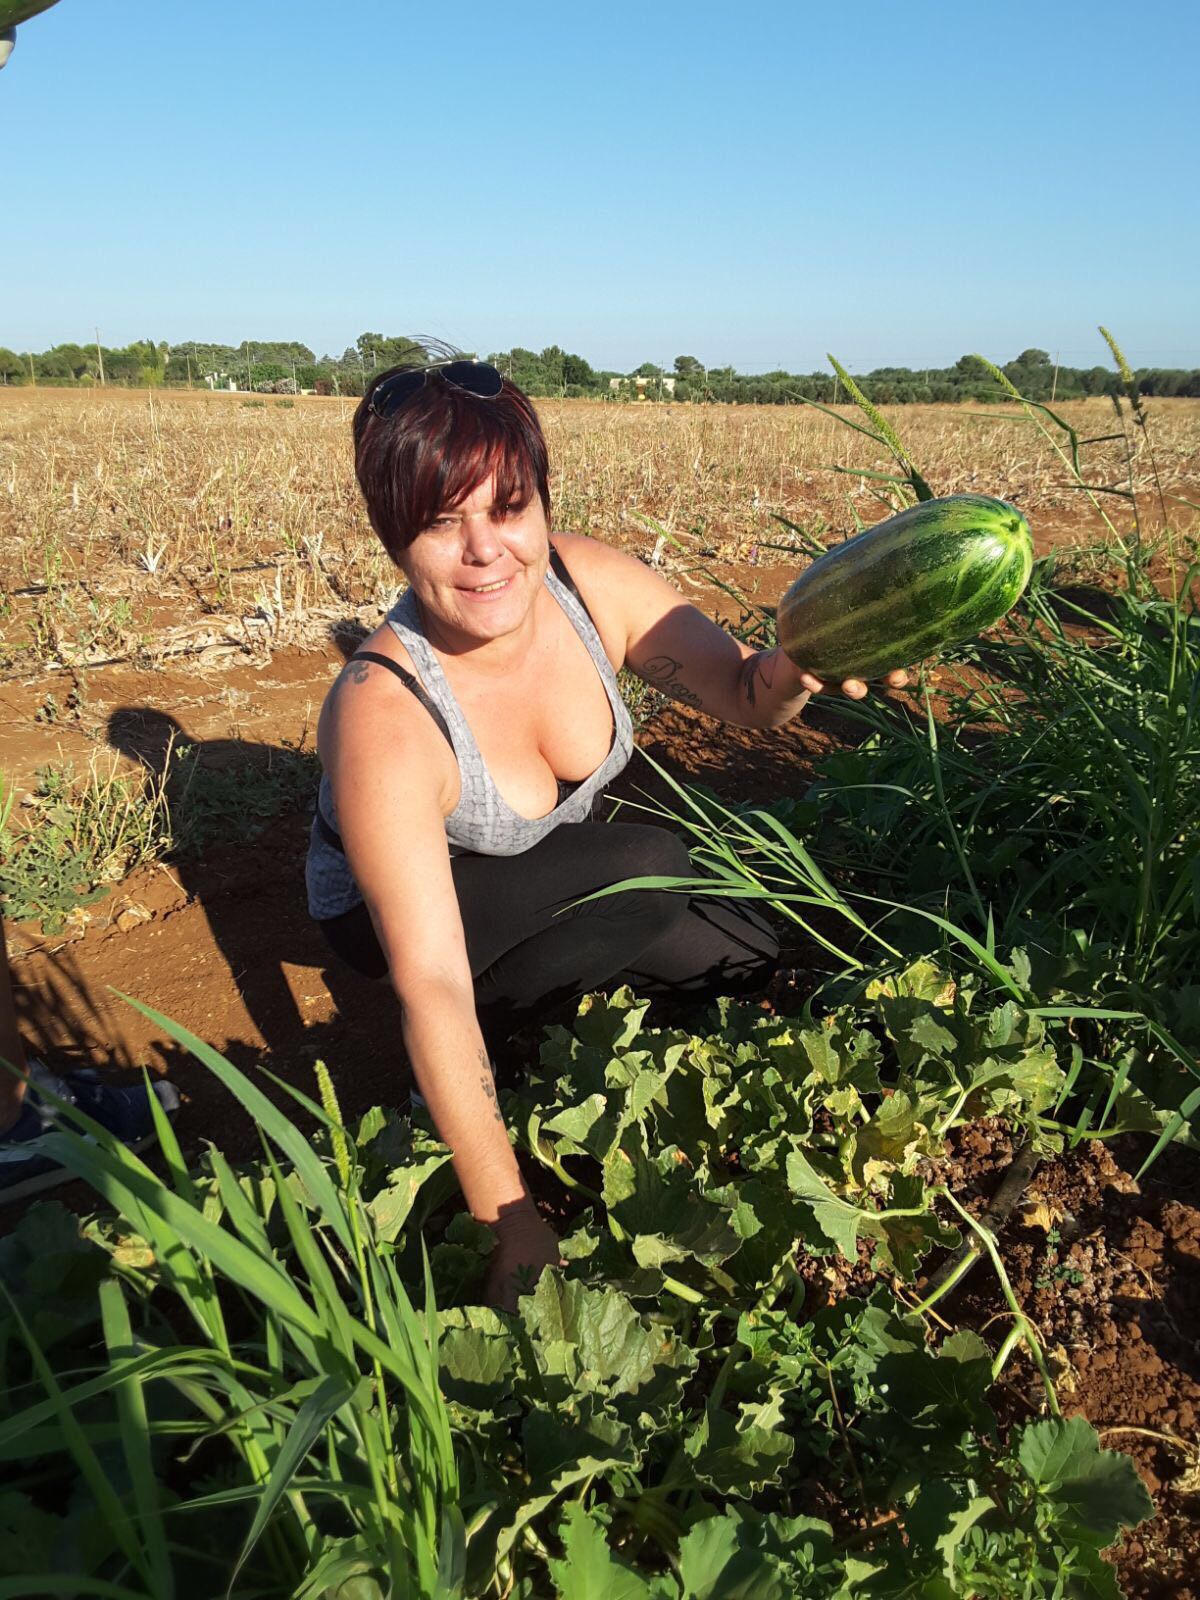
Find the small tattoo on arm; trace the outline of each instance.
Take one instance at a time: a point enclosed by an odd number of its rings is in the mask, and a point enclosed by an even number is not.
[[[501,1123],[503,1119],[498,1103],[494,1079],[495,1070],[485,1051],[478,1052],[479,1063],[485,1070],[480,1079],[481,1087],[492,1105],[494,1120]]]
[[[761,678],[766,689],[772,689],[777,667],[777,656],[775,651],[761,652],[746,658],[740,670],[740,679],[748,705],[755,708],[757,702],[756,678]]]
[[[351,658],[343,668],[335,684],[335,688],[340,688],[347,683],[359,685],[366,681],[371,668],[371,663]]]
[[[703,709],[703,700],[678,677],[683,663],[664,654],[650,659],[640,668],[640,675],[655,687],[679,701],[696,709]]]

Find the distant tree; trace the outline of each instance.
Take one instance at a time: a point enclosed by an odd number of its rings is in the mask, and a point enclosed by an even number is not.
[[[53,349],[34,356],[35,373],[39,381],[47,381],[72,380],[75,375],[67,358],[57,350]]]
[[[565,352],[555,344],[543,349],[538,359],[542,370],[543,393],[559,393],[565,384],[564,368]]]
[[[695,357],[686,355],[676,356],[674,363],[674,372],[681,377],[702,377],[704,370],[703,364]]]
[[[389,336],[368,332],[360,335],[356,341],[354,359],[369,373],[375,370],[385,370],[393,366],[412,363],[424,363],[427,358],[424,348],[407,335]]]
[[[562,370],[564,383],[570,388],[577,387],[583,390],[591,390],[599,387],[599,378],[586,360],[580,356],[568,353],[563,356]]]

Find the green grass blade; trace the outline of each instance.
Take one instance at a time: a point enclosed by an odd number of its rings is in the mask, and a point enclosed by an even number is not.
[[[142,1378],[129,1376],[117,1388],[115,1397],[122,1444],[141,1532],[146,1547],[154,1594],[165,1600],[173,1600],[175,1589],[163,1522],[161,1495],[150,1452],[150,1431]],[[101,1282],[99,1290],[102,1329],[110,1361],[119,1361],[134,1354],[132,1329],[121,1283],[112,1277]]]
[[[304,1136],[250,1079],[212,1047],[162,1013],[119,991],[112,990],[201,1061],[236,1097],[255,1122],[288,1157],[324,1218],[335,1231],[344,1248],[352,1252],[352,1240],[341,1199],[318,1155]]]
[[[73,1134],[62,1132],[46,1136],[47,1152],[89,1183],[125,1216],[134,1208],[143,1222],[139,1230],[158,1255],[156,1222],[161,1218],[176,1237],[208,1258],[219,1271],[315,1338],[322,1331],[321,1321],[293,1285],[289,1275],[279,1267],[270,1266],[241,1241],[192,1208],[116,1143],[110,1148],[92,1144]]]
[[[354,1386],[339,1377],[327,1376],[316,1390],[299,1408],[276,1457],[269,1481],[263,1486],[254,1518],[233,1568],[226,1593],[231,1591],[242,1568],[252,1552],[289,1485],[329,1421],[350,1398]]]
[[[127,1513],[111,1486],[105,1472],[61,1387],[49,1361],[5,1286],[0,1282],[0,1292],[8,1303],[10,1313],[29,1352],[37,1378],[51,1402],[66,1445],[88,1487],[105,1522],[130,1564],[147,1584],[152,1584],[153,1576],[144,1552],[134,1536]],[[14,1596],[20,1597],[20,1591],[13,1591]]]

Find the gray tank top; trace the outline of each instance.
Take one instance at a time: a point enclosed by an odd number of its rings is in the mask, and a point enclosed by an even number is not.
[[[631,718],[619,692],[616,676],[589,614],[578,596],[549,569],[544,581],[587,648],[605,686],[613,716],[613,738],[606,760],[543,817],[529,820],[511,808],[499,792],[442,669],[423,632],[415,594],[407,590],[385,619],[409,653],[424,693],[442,714],[458,764],[461,790],[458,804],[444,822],[451,853],[466,851],[490,855],[516,855],[534,846],[560,824],[587,820],[600,793],[629,762],[633,742]],[[362,897],[344,855],[328,837],[337,831],[336,807],[328,775],[322,775],[306,867],[306,881],[310,915],[319,920],[341,915],[361,903]]]

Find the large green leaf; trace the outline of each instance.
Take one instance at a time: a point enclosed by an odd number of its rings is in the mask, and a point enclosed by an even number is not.
[[[783,1429],[782,1401],[776,1396],[765,1403],[742,1406],[738,1419],[710,1405],[700,1423],[687,1436],[684,1447],[698,1482],[719,1493],[748,1498],[769,1484],[777,1484],[793,1453],[793,1441]]]
[[[602,1528],[579,1503],[575,1502],[568,1509],[561,1526],[561,1534],[566,1555],[564,1560],[550,1559],[549,1568],[557,1588],[558,1600],[673,1600],[680,1592],[677,1584],[670,1578],[645,1579],[612,1554]]]
[[[1113,1541],[1122,1528],[1135,1525],[1154,1513],[1154,1505],[1130,1458],[1122,1453],[1101,1450],[1096,1432],[1084,1418],[1053,1419],[1029,1425],[1020,1436],[1019,1460],[1029,1478],[1052,1504],[1065,1532],[1100,1549]]]
[[[595,1290],[547,1269],[542,1275],[534,1294],[521,1300],[521,1314],[541,1373],[565,1379],[573,1389],[602,1392],[614,1396],[629,1394],[650,1401],[666,1378],[674,1388],[675,1375],[692,1371],[696,1358],[672,1331],[648,1325],[626,1298],[612,1288]]]

